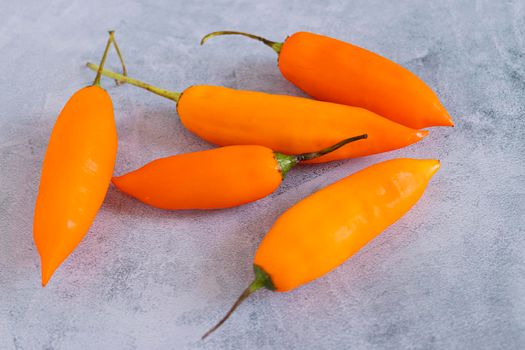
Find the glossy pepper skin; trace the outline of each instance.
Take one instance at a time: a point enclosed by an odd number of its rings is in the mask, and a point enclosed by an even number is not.
[[[281,183],[287,172],[301,161],[327,153],[348,143],[366,138],[366,134],[344,140],[339,143],[318,152],[293,156],[277,153],[266,147],[253,145],[235,146],[229,146],[203,151],[172,156],[152,161],[141,168],[119,177],[114,177],[112,182],[121,191],[147,204],[158,208],[170,210],[185,209],[218,209],[236,206],[255,201],[272,193]]]
[[[99,70],[92,86],[85,87],[76,92],[67,102],[60,113],[51,134],[47,150],[43,162],[40,184],[35,206],[33,231],[34,241],[41,258],[42,286],[46,285],[54,272],[76,247],[88,231],[105,197],[113,171],[117,152],[117,135],[112,102],[107,92],[100,87],[101,72]],[[124,74],[126,70],[118,47],[115,41],[114,32],[110,31],[109,36],[100,66],[103,67],[109,48],[113,45],[121,61]]]
[[[297,32],[290,36],[282,43],[273,42],[253,35],[240,32],[226,31],[211,33],[204,37],[202,43],[214,35],[237,34],[247,36],[260,41],[273,48],[278,54],[278,66],[284,77],[309,95],[319,100],[326,101],[365,108],[398,123],[417,129],[433,126],[453,126],[453,121],[446,110],[430,87],[413,73],[393,61],[365,49],[336,39],[308,32]]]
[[[41,258],[42,272],[42,285],[46,284],[56,269],[75,248],[86,234],[103,202],[111,179],[117,152],[117,136],[111,99],[104,89],[97,86],[90,86],[82,89],[75,93],[66,104],[61,112],[53,129],[43,164],[41,179],[34,214],[34,240]]]
[[[181,121],[187,129],[211,143],[223,146],[232,145],[262,145],[282,153],[293,154],[312,152],[331,145],[351,135],[368,134],[368,138],[358,143],[350,144],[324,156],[310,161],[316,163],[360,157],[395,150],[417,142],[426,136],[429,132],[412,129],[391,121],[365,109],[318,101],[297,97],[238,90],[223,87],[199,85],[190,87],[184,91],[178,103],[177,108]]]
[[[270,149],[260,146],[230,146],[204,151],[185,154],[159,159],[147,164],[141,168],[119,177],[114,177],[112,182],[121,191],[151,206],[167,210],[186,209],[214,209],[231,207],[257,200],[271,193],[280,185],[282,178],[273,153]]]
[[[350,135],[368,134],[367,140],[343,147],[337,151],[315,159],[309,162],[318,163],[364,156],[395,150],[417,142],[429,133],[423,130],[416,130],[391,121],[365,109],[286,95],[277,95],[259,92],[239,90],[216,86],[200,85],[189,87],[181,93],[164,90],[108,70],[102,70],[102,74],[111,78],[137,86],[177,102],[177,110],[182,123],[189,130],[207,141],[220,146],[241,145],[260,145],[285,154],[296,154],[312,152],[331,145]],[[94,70],[98,69],[97,65],[88,62],[88,67]]]
[[[282,214],[277,220],[262,241],[254,257],[254,266],[255,278],[223,319],[202,337],[204,338],[220,327],[242,302],[254,292],[263,287],[275,291],[284,292],[289,291],[323,276],[343,263],[384,230],[404,215],[421,197],[430,179],[441,166],[438,160],[394,159],[370,166],[319,191],[302,200]]]
[[[421,197],[430,179],[440,166],[438,160],[394,159],[371,166],[331,185],[304,199],[288,210],[278,219],[260,244],[253,263],[263,269],[270,277],[277,291],[289,291],[324,275],[343,263],[371,240],[404,215]]]

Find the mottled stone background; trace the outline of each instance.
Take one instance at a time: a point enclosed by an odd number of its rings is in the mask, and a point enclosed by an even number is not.
[[[525,136],[525,4],[524,0],[436,1],[298,1],[163,1],[0,0],[0,349],[393,349],[516,349],[525,347]],[[83,66],[86,61],[99,61],[108,29],[115,29],[131,75],[174,90],[203,83],[286,94],[303,95],[278,73],[275,54],[263,45],[240,38],[217,39],[202,47],[197,44],[204,33],[220,29],[235,29],[258,33],[277,41],[298,30],[318,32],[358,44],[393,59],[419,75],[437,91],[456,122],[456,128],[435,128],[422,143],[398,151],[356,160],[295,169],[276,193],[253,204],[229,210],[206,212],[168,212],[152,209],[110,188],[105,203],[88,235],[44,290],[40,287],[39,258],[32,240],[32,217],[42,160],[54,120],[71,93],[92,81],[94,74]],[[251,260],[260,240],[281,212],[313,191],[376,162],[396,157],[439,158],[443,165],[419,203],[404,217],[335,272],[289,294],[262,292],[247,301],[221,330],[204,342],[198,340],[205,330],[218,320],[252,278]],[[183,129],[172,102],[129,86],[118,87],[105,78],[104,85],[113,97],[120,140],[116,174],[121,174],[158,157],[212,147]],[[118,62],[112,53],[108,66],[118,69]]]

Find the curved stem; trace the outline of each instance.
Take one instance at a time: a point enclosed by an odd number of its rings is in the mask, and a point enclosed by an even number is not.
[[[125,76],[127,76],[127,70],[124,62],[123,57],[120,50],[118,45],[115,39],[113,37],[113,42],[112,40],[113,45],[121,63],[122,69],[122,74]],[[122,84],[122,82],[115,80],[117,85],[118,85]],[[110,31],[110,36],[113,32],[114,34],[114,31]]]
[[[295,155],[289,155],[277,152],[274,152],[275,158],[277,161],[282,178],[284,179],[287,173],[300,162],[305,161],[311,160],[332,152],[338,149],[351,142],[357,141],[362,139],[366,139],[368,136],[367,134],[363,134],[355,137],[348,138],[333,145],[316,152],[306,153]]]
[[[247,289],[246,288],[230,309],[222,319],[202,336],[201,340],[203,340],[220,327],[233,313],[241,304],[245,300],[254,292],[262,287],[255,285],[257,280],[254,280]]]
[[[97,73],[97,74],[94,81],[92,85],[95,86],[100,86],[100,81],[102,73],[103,67],[105,63],[107,56],[107,54],[111,45],[111,44],[114,40],[114,32],[110,30],[109,34],[109,38],[106,45]]]
[[[254,265],[255,278],[247,288],[243,292],[223,318],[214,326],[209,330],[202,336],[201,340],[203,340],[220,327],[247,298],[256,291],[264,287],[271,290],[275,290],[275,286],[274,286],[270,276],[260,267],[256,265]]]
[[[259,41],[270,47],[279,55],[283,44],[282,42],[275,42],[259,36],[248,33],[236,31],[217,31],[208,34],[203,37],[200,43],[202,45],[209,39],[216,36],[227,35],[239,35],[248,37]]]
[[[157,87],[146,83],[123,75],[110,70],[102,69],[98,66],[92,63],[87,63],[87,67],[91,69],[96,71],[100,71],[102,75],[106,76],[119,81],[128,83],[169,99],[178,102],[179,99],[182,93],[178,92],[171,91],[163,89]]]
[[[332,152],[340,148],[349,143],[363,139],[365,139],[369,136],[365,134],[345,139],[331,146],[316,152],[306,153],[300,154],[295,156],[298,162],[306,161],[311,160]]]

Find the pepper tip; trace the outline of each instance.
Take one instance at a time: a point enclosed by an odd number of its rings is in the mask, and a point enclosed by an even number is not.
[[[428,169],[429,173],[429,178],[433,176],[440,168],[441,167],[441,163],[440,160],[436,159],[430,159],[429,161],[432,163],[429,167]]]
[[[114,176],[111,178],[111,182],[114,186],[118,187],[119,179],[119,177],[118,176]]]
[[[450,116],[450,115],[447,114],[447,119],[443,126],[454,127],[455,125],[453,120]]]
[[[55,264],[55,260],[51,259],[45,259],[41,256],[41,281],[42,287],[45,287],[48,283],[52,277],[55,271],[61,263]]]
[[[428,130],[421,130],[417,131],[416,135],[419,140],[423,139],[424,138],[427,136],[428,136],[429,132]]]
[[[454,122],[452,118],[448,112],[443,108],[439,122],[436,126],[455,127]]]
[[[48,271],[48,269],[44,269],[44,267],[42,267],[42,278],[41,280],[42,288],[46,287],[53,273],[53,272]]]

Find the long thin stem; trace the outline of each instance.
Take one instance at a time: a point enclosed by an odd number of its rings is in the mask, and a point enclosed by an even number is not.
[[[115,31],[109,31],[109,38],[107,43],[99,66],[98,67],[97,74],[93,83],[93,85],[100,86],[100,81],[103,69],[107,56],[111,44],[113,44],[118,56],[122,66],[123,75],[127,77],[127,72],[123,57],[114,36]],[[116,80],[117,85],[120,83]]]
[[[122,67],[122,74],[125,76],[127,76],[127,70],[124,62],[123,57],[120,50],[118,45],[115,39],[113,37],[113,45],[121,63]],[[119,85],[123,83],[117,80],[116,79],[116,84]],[[109,32],[112,33],[114,33],[114,31]]]
[[[216,36],[227,35],[239,35],[248,37],[252,39],[257,40],[272,48],[279,55],[283,44],[282,42],[275,42],[259,36],[248,33],[236,31],[217,31],[208,34],[203,37],[200,44],[202,45],[209,39]]]
[[[290,155],[277,152],[274,152],[275,158],[277,161],[282,178],[284,179],[289,171],[299,163],[299,162],[311,160],[317,158],[334,151],[338,149],[351,142],[357,141],[362,139],[366,139],[368,136],[367,134],[363,134],[358,136],[352,137],[341,141],[331,146],[316,152],[306,153],[295,155]]]
[[[103,75],[121,82],[125,82],[130,84],[141,88],[161,96],[177,102],[181,96],[181,92],[176,92],[163,89],[157,87],[146,83],[139,80],[128,77],[110,70],[102,69],[98,66],[92,63],[87,63],[87,67],[95,71],[100,71],[102,75]]]
[[[362,139],[366,139],[368,136],[366,133],[361,135],[345,139],[331,146],[316,152],[306,153],[295,155],[298,162],[311,160],[332,152],[338,149],[351,142],[357,141]]]
[[[202,336],[201,340],[203,340],[220,327],[248,297],[257,290],[263,287],[263,285],[259,284],[257,280],[254,280],[247,289],[246,288],[223,318],[214,326],[209,330]]]
[[[226,314],[219,322],[203,335],[201,339],[203,340],[220,327],[233,313],[242,303],[245,300],[252,294],[263,287],[270,290],[275,290],[276,288],[269,274],[265,272],[263,268],[257,265],[253,265],[254,269],[255,278],[248,287],[243,292],[230,309]]]
[[[97,74],[94,81],[92,85],[95,86],[100,86],[100,81],[102,73],[103,67],[105,63],[107,56],[107,54],[111,45],[111,44],[114,40],[114,32],[110,30],[109,34],[109,38],[106,45],[97,73]]]

